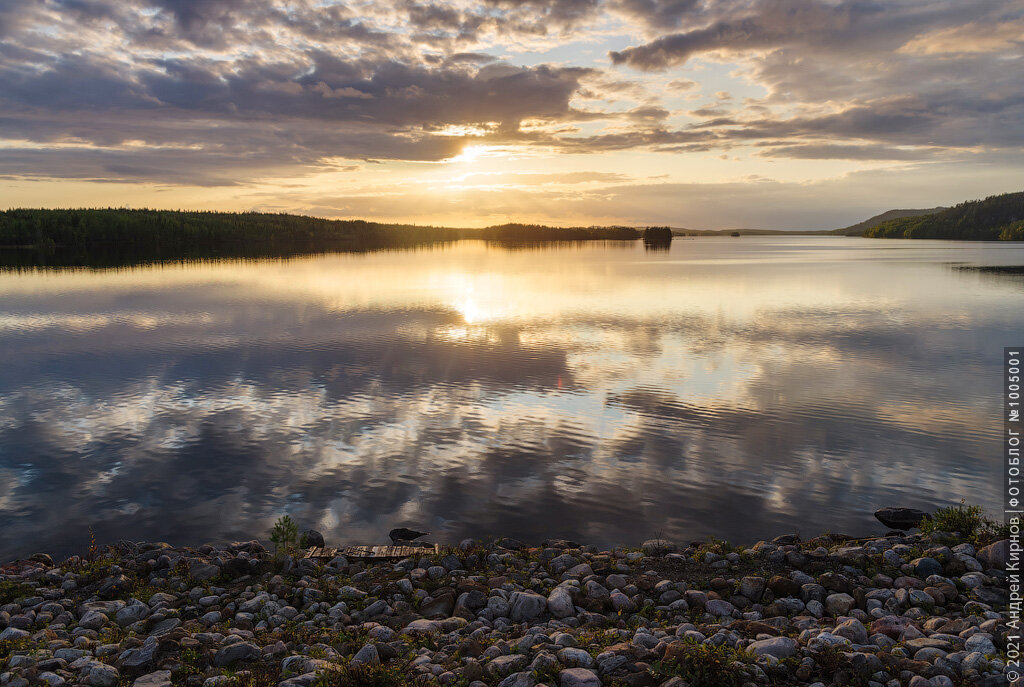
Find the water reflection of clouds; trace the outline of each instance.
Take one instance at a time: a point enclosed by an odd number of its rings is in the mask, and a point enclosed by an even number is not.
[[[0,364],[0,512],[10,524],[0,535],[0,552],[80,547],[91,523],[101,538],[142,537],[192,541],[259,535],[284,510],[344,541],[380,539],[393,524],[418,523],[451,539],[479,533],[504,533],[531,539],[558,535],[605,542],[630,541],[659,532],[682,538],[716,535],[747,539],[796,527],[857,531],[871,527],[870,510],[881,503],[932,504],[964,497],[991,505],[998,466],[986,453],[999,406],[987,380],[997,365],[981,344],[1020,330],[1018,312],[985,290],[947,297],[946,307],[934,310],[904,293],[881,314],[862,293],[822,305],[762,302],[748,311],[670,302],[683,286],[667,288],[666,302],[632,312],[624,303],[669,279],[584,253],[582,263],[562,268],[574,283],[601,284],[597,293],[581,291],[573,308],[566,296],[533,318],[520,314],[471,324],[442,297],[426,307],[417,293],[402,307],[334,308],[330,300],[276,294],[278,277],[254,292],[206,267],[190,283],[186,273],[174,273],[173,289],[142,270],[136,294],[121,273],[93,275],[95,289],[79,274],[69,304],[50,274],[41,279],[51,287],[4,301],[24,321],[87,308],[90,293],[104,293],[110,276],[124,292],[112,299],[160,323],[145,329],[118,315],[101,327],[69,330],[59,338],[29,326],[2,333],[6,360]],[[758,275],[747,271],[707,277],[717,284],[748,280],[732,292],[754,292]],[[544,287],[511,273],[496,281],[521,286],[535,300]],[[300,273],[334,264],[325,259],[290,265]]]

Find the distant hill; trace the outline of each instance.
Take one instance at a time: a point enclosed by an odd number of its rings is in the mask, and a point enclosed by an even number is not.
[[[915,217],[933,214],[946,210],[946,207],[938,207],[930,209],[897,209],[889,210],[858,223],[847,227],[835,230],[834,233],[849,236],[862,236],[864,232],[886,221],[907,217]]]
[[[974,240],[1024,240],[1024,191],[992,196],[985,199],[965,202],[933,214],[890,219],[866,230],[863,235],[869,238],[908,238]]]

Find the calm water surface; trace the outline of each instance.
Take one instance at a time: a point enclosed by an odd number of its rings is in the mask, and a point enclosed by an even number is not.
[[[633,543],[656,534],[687,541],[714,535],[748,543],[784,532],[883,532],[870,513],[880,505],[936,506],[966,500],[1000,508],[1001,347],[1024,344],[1024,278],[956,269],[958,263],[1024,265],[1024,245],[823,238],[740,238],[676,240],[670,252],[646,252],[640,242],[513,250],[470,241],[432,249],[255,262],[217,262],[119,270],[0,272],[0,559],[45,550],[64,554],[86,549],[91,525],[99,540],[154,539],[186,544],[266,535],[283,512],[337,544],[381,542],[395,525],[422,527],[451,542],[466,536],[565,537],[600,544]]]

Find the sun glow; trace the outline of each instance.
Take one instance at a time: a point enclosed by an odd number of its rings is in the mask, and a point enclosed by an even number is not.
[[[474,162],[487,155],[492,152],[488,146],[480,145],[468,145],[461,150],[460,154],[449,160],[454,163],[469,163]]]

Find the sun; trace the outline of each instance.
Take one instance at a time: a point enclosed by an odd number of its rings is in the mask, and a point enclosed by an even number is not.
[[[488,146],[480,145],[468,145],[462,149],[461,153],[450,159],[450,162],[457,163],[471,163],[476,161],[485,156],[489,151]]]

